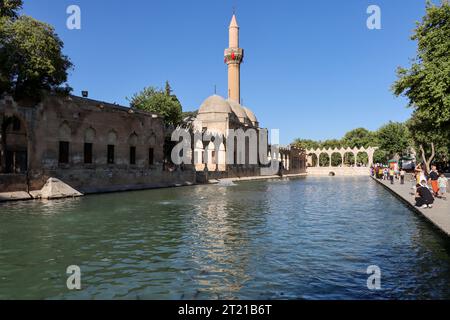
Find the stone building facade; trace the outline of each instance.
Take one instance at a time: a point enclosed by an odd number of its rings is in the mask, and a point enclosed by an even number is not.
[[[229,27],[229,48],[225,49],[224,60],[228,68],[228,99],[217,95],[209,96],[200,106],[197,117],[190,123],[193,135],[197,132],[223,136],[223,142],[217,150],[211,141],[195,140],[189,151],[193,153],[196,161],[181,166],[165,165],[164,150],[171,146],[165,143],[166,134],[163,119],[158,115],[103,102],[74,96],[62,97],[49,95],[39,104],[19,104],[7,97],[0,100],[0,192],[24,191],[29,192],[41,189],[50,177],[55,178],[83,193],[105,192],[191,184],[197,181],[207,182],[209,178],[229,178],[261,175],[262,167],[269,167],[259,162],[250,161],[250,148],[256,145],[258,156],[261,143],[266,146],[269,141],[259,141],[261,129],[254,113],[248,108],[241,105],[240,90],[240,67],[245,53],[239,46],[239,27],[234,14]],[[303,151],[288,147],[279,149],[276,153],[268,149],[268,159],[276,159],[282,163],[284,173],[306,173],[305,155]],[[227,142],[234,138],[228,136],[230,130],[241,130],[245,135],[245,152],[238,151],[238,141],[233,149],[227,151]],[[233,165],[226,161],[231,154],[234,159]],[[205,176],[201,176],[205,172],[210,172]]]
[[[224,138],[218,149],[213,142],[194,140],[193,152],[195,156],[194,164],[197,171],[208,171],[210,177],[219,178],[228,177],[259,176],[263,165],[249,161],[250,148],[256,145],[257,154],[259,154],[261,144],[268,145],[268,141],[260,141],[260,125],[253,111],[249,108],[241,105],[240,86],[240,67],[244,57],[244,50],[239,47],[239,27],[235,15],[233,15],[229,26],[229,46],[224,52],[224,61],[228,69],[228,97],[224,98],[218,95],[213,95],[204,100],[200,107],[196,118],[191,125],[194,131],[213,136],[220,136]],[[283,163],[286,173],[306,173],[306,156],[302,151],[288,147],[280,149],[277,153],[268,150],[268,158],[277,160]],[[236,138],[229,136],[230,129],[235,132],[239,130],[246,134],[244,159],[238,160],[238,147],[236,142],[233,150],[227,150],[227,140]],[[233,165],[226,161],[230,153],[234,159]]]
[[[50,96],[37,105],[20,105],[9,98],[0,99],[0,192],[40,190],[49,177],[55,177],[81,192],[86,193],[138,189],[189,184],[195,182],[195,171],[185,166],[184,170],[166,171],[163,166],[164,126],[163,119],[158,115],[89,99],[72,96],[64,97]]]

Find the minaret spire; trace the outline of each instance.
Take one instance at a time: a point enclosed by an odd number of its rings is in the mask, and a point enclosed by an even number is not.
[[[244,53],[243,49],[239,48],[239,26],[237,22],[236,16],[234,12],[229,26],[229,48],[225,50],[225,62],[228,66],[228,98],[235,101],[235,102],[240,103],[240,65],[243,59]]]

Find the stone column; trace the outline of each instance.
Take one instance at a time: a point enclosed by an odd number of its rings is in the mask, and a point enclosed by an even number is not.
[[[373,159],[374,153],[372,150],[371,152],[367,152],[368,156],[368,167],[371,167],[373,164]]]
[[[315,154],[317,159],[316,167],[320,167],[320,153],[317,153]]]
[[[332,165],[332,153],[330,153],[328,154],[329,158],[329,166],[331,169]]]

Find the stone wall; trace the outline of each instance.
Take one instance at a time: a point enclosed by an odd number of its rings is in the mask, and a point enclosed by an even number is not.
[[[0,174],[0,192],[7,192],[24,191],[28,192],[27,176],[23,174]]]
[[[224,171],[207,171],[207,175],[205,171],[197,171],[197,183],[204,183],[211,179],[216,179],[218,180],[223,179],[232,178],[253,177],[262,176],[261,171],[261,167],[257,165],[227,165],[227,169]],[[289,170],[284,169],[283,172],[284,175],[291,174],[295,174],[306,173],[306,167],[296,167]],[[274,175],[278,175],[278,172],[275,172]]]
[[[195,183],[195,173],[193,168],[172,172],[163,170],[164,123],[160,116],[107,103],[73,96],[61,97],[50,96],[37,105],[23,105],[6,98],[0,101],[0,124],[9,117],[19,118],[25,130],[28,143],[27,152],[27,172],[18,179],[13,179],[10,173],[5,174],[4,165],[0,177],[0,192],[13,191],[26,191],[25,186],[31,190],[40,190],[49,177],[55,177],[82,192],[97,192],[161,187]],[[114,161],[108,161],[108,146],[114,146]],[[91,144],[92,156],[86,160],[86,144]],[[68,147],[67,157],[61,155],[61,142]],[[11,147],[2,143],[1,150]],[[5,157],[3,152],[0,163],[5,163]]]
[[[334,175],[339,176],[369,176],[370,174],[370,169],[367,167],[308,167],[306,171],[308,175],[328,176],[330,173],[334,173]]]

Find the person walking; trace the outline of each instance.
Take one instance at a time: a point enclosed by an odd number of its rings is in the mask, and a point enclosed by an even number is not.
[[[389,171],[389,177],[391,186],[392,185],[394,184],[395,172],[394,168],[391,167]]]
[[[406,171],[402,168],[400,172],[400,183],[403,185],[405,183],[405,179]]]

